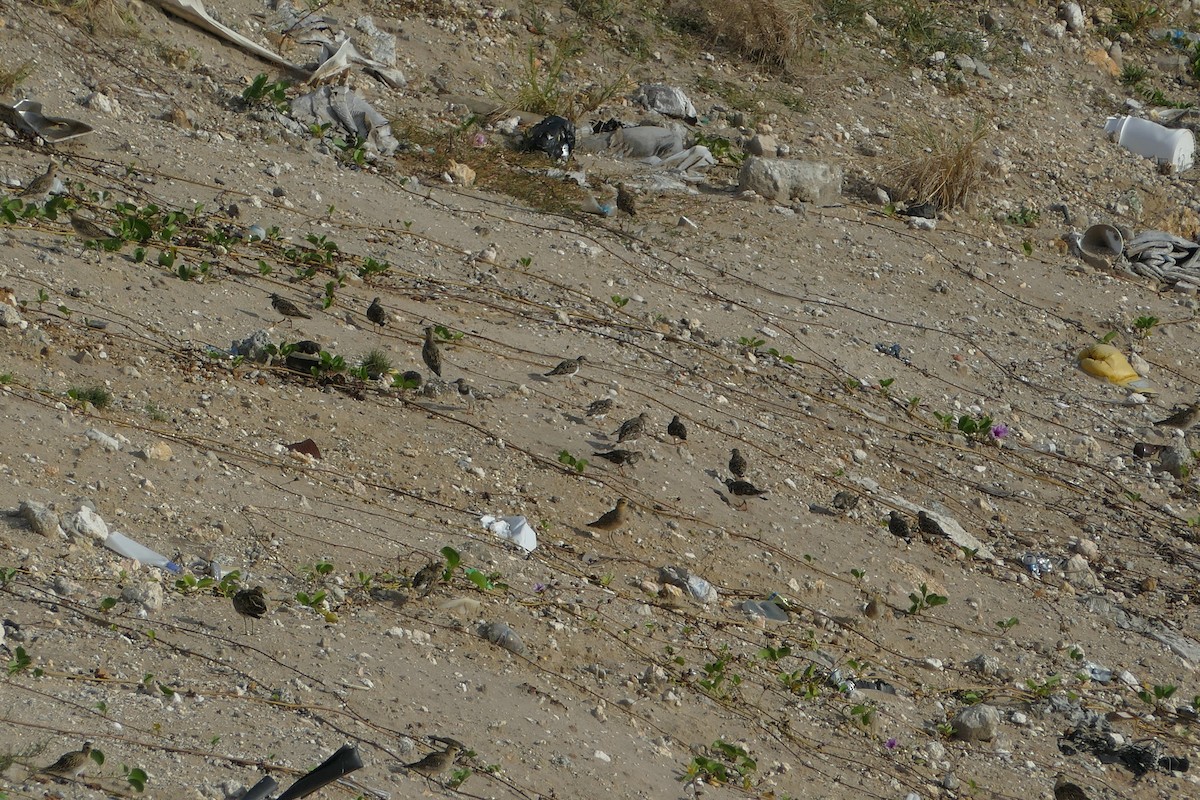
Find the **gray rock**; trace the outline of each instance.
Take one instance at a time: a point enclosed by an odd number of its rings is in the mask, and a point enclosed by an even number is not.
[[[976,61],[968,55],[964,54],[956,54],[953,60],[957,68],[963,72],[969,74],[974,74],[976,71]]]
[[[62,519],[62,526],[71,538],[76,541],[84,541],[98,543],[103,543],[108,537],[109,532],[107,524],[96,512],[86,506],[81,505],[77,510],[66,515]]]
[[[756,156],[773,158],[777,156],[778,145],[775,137],[769,135],[757,134],[746,144],[746,151],[750,154]]]
[[[243,356],[248,360],[257,363],[265,363],[271,358],[267,348],[272,344],[268,331],[260,329],[244,339],[240,342],[231,342],[231,353]]]
[[[843,176],[842,169],[838,165],[816,162],[782,159],[769,159],[751,156],[743,163],[739,176],[739,189],[752,191],[765,198],[781,204],[787,204],[794,200],[818,203],[833,202],[840,196]]]
[[[697,112],[693,104],[684,92],[680,89],[663,84],[647,84],[640,87],[632,98],[634,102],[640,103],[648,109],[667,116],[685,119],[693,119],[697,118]]]
[[[24,321],[17,309],[5,303],[0,303],[0,327],[17,327]]]
[[[52,582],[52,590],[60,597],[68,597],[74,595],[79,595],[82,591],[82,586],[78,583],[64,576],[60,575],[54,578]]]
[[[1064,572],[1067,579],[1075,587],[1084,589],[1093,590],[1100,588],[1100,582],[1090,568],[1087,559],[1082,555],[1077,553],[1071,556],[1067,561],[1064,567]]]
[[[158,611],[163,608],[164,600],[164,593],[162,585],[156,581],[149,581],[139,586],[128,586],[123,589],[121,595],[121,600],[132,605],[137,605],[148,611]]]
[[[499,622],[481,624],[478,630],[478,634],[490,642],[515,654],[521,656],[527,655],[528,649],[516,632],[511,629],[507,624]]]
[[[1181,480],[1189,474],[1193,465],[1194,459],[1189,448],[1183,442],[1177,442],[1161,452],[1158,465],[1160,470],[1167,472],[1176,478]]]
[[[1066,29],[1073,33],[1079,33],[1083,31],[1085,21],[1083,12],[1079,4],[1074,2],[1065,2],[1060,5],[1058,12],[1058,16],[1065,24]]]
[[[960,710],[951,723],[956,737],[960,740],[969,742],[976,741],[990,741],[995,738],[1000,722],[1000,714],[996,708],[987,704],[978,704]]]
[[[45,505],[31,500],[25,500],[20,503],[17,514],[28,523],[31,529],[37,534],[48,537],[63,535],[58,516]]]
[[[981,653],[966,663],[966,666],[973,671],[984,676],[993,677],[997,675],[1001,668],[999,659],[994,656]]]

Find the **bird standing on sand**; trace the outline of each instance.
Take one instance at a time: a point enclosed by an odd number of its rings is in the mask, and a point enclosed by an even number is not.
[[[946,534],[942,527],[932,516],[922,510],[918,512],[918,527],[919,531],[927,536],[938,538],[945,538]]]
[[[678,443],[686,443],[687,437],[687,433],[685,425],[680,419],[679,415],[675,414],[668,425],[667,430],[668,434],[673,437]]]
[[[468,384],[464,378],[460,377],[452,383],[457,386],[457,390],[460,398],[463,399],[469,410],[474,410],[477,398],[472,387]]]
[[[298,317],[300,318],[311,319],[311,315],[301,311],[297,305],[291,301],[278,295],[273,293],[270,297],[272,306],[276,311],[285,317],[290,318]]]
[[[744,480],[737,480],[726,478],[725,483],[728,491],[735,496],[746,497],[763,496],[767,494],[767,490],[759,489],[749,482]]]
[[[444,565],[440,562],[430,561],[415,574],[410,583],[411,588],[421,592],[422,597],[427,596],[443,575]]]
[[[232,599],[232,603],[235,611],[244,617],[244,625],[249,626],[251,621],[261,618],[268,612],[263,586],[258,586],[252,589],[243,589],[235,593]],[[247,627],[245,632],[249,633],[249,628]]]
[[[605,513],[593,522],[587,523],[587,527],[612,533],[618,530],[625,524],[628,501],[626,498],[620,498],[613,509]]]
[[[425,339],[422,351],[422,358],[426,366],[436,375],[440,378],[442,374],[442,358],[441,353],[434,339],[434,329],[430,326],[424,327]]]
[[[405,765],[408,769],[430,778],[434,777],[445,771],[452,766],[458,754],[463,748],[462,744],[453,740],[444,740],[445,746],[444,750],[431,752],[417,762]]]
[[[834,509],[842,511],[849,511],[853,509],[858,505],[859,499],[858,495],[846,490],[841,490],[836,493],[832,500],[832,505]]]
[[[1193,403],[1185,408],[1174,413],[1166,418],[1152,423],[1156,426],[1164,426],[1176,428],[1180,430],[1186,430],[1190,428],[1200,421],[1200,403]]]
[[[383,328],[389,324],[390,320],[390,316],[386,309],[381,305],[379,297],[375,297],[372,301],[367,310],[366,315],[369,321]]]
[[[636,216],[636,196],[623,182],[617,185],[617,193],[616,204],[618,209],[631,217]]]
[[[893,510],[889,513],[888,526],[889,531],[892,535],[911,543],[912,536],[908,523],[897,511]]]
[[[648,418],[647,414],[644,412],[637,416],[624,422],[619,428],[616,433],[618,442],[633,441],[637,439],[644,433]]]
[[[82,749],[65,753],[53,764],[34,774],[48,774],[68,778],[78,778],[89,765],[93,748],[91,741],[83,743]]]
[[[610,398],[602,398],[594,401],[589,405],[586,411],[586,416],[602,419],[614,408],[614,401]]]
[[[733,448],[730,460],[728,465],[730,471],[735,477],[740,478],[744,477],[747,467],[747,462],[738,448]]]
[[[585,356],[581,355],[574,359],[563,360],[551,370],[543,375],[547,377],[558,376],[572,377],[578,373],[582,365],[585,360]]]
[[[71,212],[69,218],[73,230],[85,243],[116,238],[114,234],[93,221]]]
[[[58,166],[56,162],[51,161],[44,173],[32,179],[25,189],[20,192],[18,197],[25,199],[40,201],[47,199],[54,182]]]
[[[619,466],[634,465],[643,458],[643,452],[621,449],[615,449],[605,452],[593,452],[594,456],[608,461]]]
[[[1054,788],[1054,792],[1055,800],[1088,800],[1088,796],[1080,786],[1069,781],[1064,774],[1060,773],[1056,776],[1056,782]]]

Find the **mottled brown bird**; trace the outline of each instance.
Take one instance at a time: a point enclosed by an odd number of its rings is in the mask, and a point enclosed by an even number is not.
[[[372,301],[367,310],[366,315],[369,321],[383,328],[390,323],[390,316],[388,311],[384,308],[380,302],[380,297],[375,297]]]
[[[91,220],[71,212],[69,218],[73,231],[86,243],[115,238],[115,234]]]
[[[740,478],[744,477],[748,465],[746,460],[738,448],[733,448],[731,457],[729,463],[729,470],[735,477]]]
[[[273,293],[270,297],[272,306],[276,311],[285,317],[290,318],[298,317],[300,318],[311,319],[311,315],[304,312],[293,302],[285,298]]]
[[[1152,423],[1156,426],[1163,426],[1176,428],[1182,430],[1187,430],[1200,422],[1200,403],[1194,403],[1184,408],[1177,411],[1166,418]]]
[[[93,743],[89,741],[83,744],[82,749],[65,753],[51,765],[34,774],[47,774],[69,778],[77,778],[82,774],[92,761],[91,756],[93,749]]]
[[[555,376],[559,376],[572,377],[578,373],[585,360],[585,356],[581,355],[574,359],[563,360],[551,370],[543,375],[548,377]]]
[[[425,339],[422,351],[422,358],[425,364],[433,373],[439,377],[442,375],[442,358],[441,353],[434,339],[434,330],[431,326],[424,327]]]
[[[864,615],[869,619],[876,620],[880,619],[884,614],[886,610],[886,602],[879,593],[873,593],[863,610]]]
[[[589,405],[586,411],[586,416],[602,419],[614,408],[614,400],[610,398],[602,398],[594,401]]]
[[[47,198],[54,183],[58,166],[56,162],[51,161],[44,173],[34,178],[18,196],[24,199],[41,201]]]
[[[858,495],[850,491],[842,490],[835,493],[832,501],[832,505],[834,509],[842,511],[848,511],[853,509],[858,505],[859,499]]]
[[[942,527],[932,516],[922,510],[918,512],[918,527],[919,531],[927,536],[938,538],[945,538],[946,534]]]
[[[263,587],[259,586],[250,589],[242,589],[235,593],[232,599],[233,607],[237,613],[243,616],[246,628],[245,632],[249,633],[249,626],[252,620],[256,620],[263,617],[268,610]]]
[[[420,592],[422,597],[427,596],[443,575],[444,571],[444,565],[440,562],[431,561],[419,570],[413,577],[410,584],[413,589]]]
[[[615,449],[604,452],[593,452],[593,456],[604,459],[619,466],[634,465],[643,458],[643,452],[621,449]]]
[[[667,430],[668,434],[673,437],[678,442],[686,443],[687,437],[687,431],[685,425],[676,413],[668,425]]]
[[[463,748],[461,744],[452,740],[447,740],[443,750],[431,752],[417,762],[405,765],[407,768],[428,778],[432,778],[444,772],[452,766],[458,754]]]
[[[605,513],[594,521],[587,524],[588,527],[608,532],[614,532],[621,528],[626,522],[626,511],[628,503],[627,498],[620,498],[613,509]]]
[[[616,203],[618,210],[632,217],[636,215],[636,196],[623,182],[617,185],[617,194]]]
[[[1074,783],[1069,781],[1064,774],[1060,773],[1056,777],[1056,782],[1054,788],[1054,792],[1055,800],[1089,800],[1087,795],[1081,787]]]
[[[633,441],[637,439],[644,433],[648,418],[647,414],[644,412],[637,416],[624,422],[616,432],[618,442]]]
[[[892,510],[889,515],[888,524],[889,531],[892,535],[903,539],[907,542],[911,542],[912,537],[908,521],[896,511]]]
[[[767,490],[759,489],[749,482],[744,480],[737,480],[726,478],[725,484],[730,493],[736,496],[747,497],[763,496],[767,494]]]

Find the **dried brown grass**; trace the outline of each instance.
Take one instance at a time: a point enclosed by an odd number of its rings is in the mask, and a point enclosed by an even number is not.
[[[810,33],[816,16],[816,0],[722,0],[718,2],[700,4],[686,3],[669,3],[677,19],[686,20],[686,27],[708,37],[715,43],[767,67],[786,73],[794,73],[804,63]]]
[[[922,203],[931,201],[940,209],[952,209],[970,206],[985,180],[987,171],[982,145],[987,133],[987,126],[982,118],[977,118],[970,128],[923,126],[900,131],[899,140],[906,143],[896,155],[890,170],[896,196]]]

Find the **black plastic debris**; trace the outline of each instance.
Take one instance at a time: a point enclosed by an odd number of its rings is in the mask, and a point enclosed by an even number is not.
[[[275,800],[297,800],[313,793],[328,784],[363,767],[363,763],[355,747],[347,743],[332,755],[327,760],[294,783]]]
[[[555,160],[568,160],[576,144],[574,125],[568,120],[559,116],[548,116],[531,128],[526,134],[525,150],[532,152],[543,152]]]
[[[593,123],[592,130],[593,134],[608,133],[626,127],[623,123],[615,118],[611,118],[606,121],[598,121]]]
[[[249,789],[239,800],[266,800],[278,787],[277,782],[269,776],[266,776]]]

